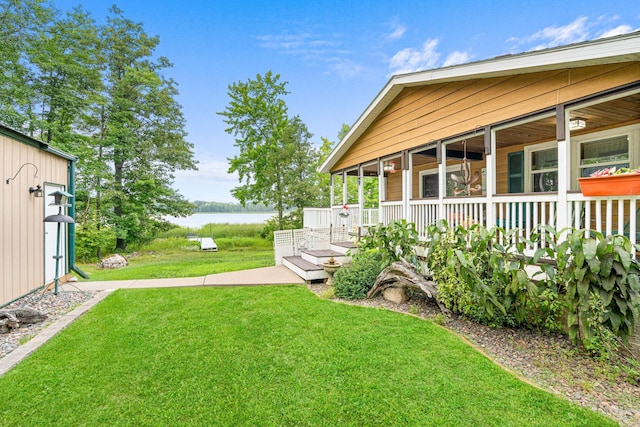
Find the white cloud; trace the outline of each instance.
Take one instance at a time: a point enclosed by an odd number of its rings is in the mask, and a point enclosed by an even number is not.
[[[176,171],[175,176],[178,178],[190,178],[197,177],[198,179],[202,179],[214,181],[238,182],[238,178],[237,174],[229,174],[228,172],[229,165],[227,161],[223,161],[199,158],[198,171],[194,170]]]
[[[602,38],[611,37],[618,35],[630,33],[636,31],[631,26],[627,25],[619,25],[619,26],[612,29],[607,30],[601,33],[598,38]]]
[[[438,50],[439,39],[427,39],[423,44],[421,49],[406,48],[396,53],[391,59],[389,64],[392,74],[400,74],[414,72],[437,67],[443,67],[455,65],[467,62],[473,57],[468,52],[458,51],[453,52],[447,55],[444,61],[440,64],[440,59],[442,55]]]
[[[455,51],[447,56],[442,65],[444,67],[456,65],[468,62],[471,58],[471,55],[467,52]]]
[[[318,63],[323,63],[327,64],[328,73],[335,73],[345,80],[354,77],[362,71],[363,67],[351,59],[347,58],[353,53],[351,51],[341,48],[342,42],[342,36],[337,33],[333,33],[326,35],[317,35],[306,32],[295,34],[267,35],[257,36],[262,48],[273,50],[281,54],[297,56],[304,62],[315,64]]]
[[[386,39],[391,40],[397,40],[403,37],[407,30],[407,27],[404,25],[399,23],[395,17],[389,24],[391,31],[390,33],[386,35]]]
[[[389,66],[394,74],[401,74],[432,68],[438,63],[440,56],[436,49],[440,40],[436,39],[429,39],[424,42],[422,49],[406,48],[398,52],[391,58]]]
[[[232,202],[235,200],[231,194],[231,190],[239,185],[237,173],[231,174],[227,173],[229,166],[226,161],[214,160],[209,158],[199,157],[198,171],[177,171],[175,174],[175,179],[172,187],[189,200],[199,200],[223,202]]]
[[[347,80],[354,77],[359,74],[362,70],[362,66],[354,62],[349,59],[343,58],[334,58],[333,63],[329,67],[332,73],[339,75],[343,79]]]
[[[568,24],[563,26],[549,26],[527,37],[512,37],[506,41],[513,44],[512,50],[521,50],[522,47],[528,45],[527,50],[538,50],[585,41],[590,39],[608,37],[627,33],[635,31],[631,26],[623,24],[612,28],[609,27],[621,18],[618,16],[608,16],[604,15],[591,20],[586,16],[580,16]]]
[[[540,49],[579,42],[587,39],[589,33],[587,24],[588,18],[583,15],[567,25],[563,26],[553,26],[547,27],[530,37],[531,40],[541,40],[545,42],[533,49]]]

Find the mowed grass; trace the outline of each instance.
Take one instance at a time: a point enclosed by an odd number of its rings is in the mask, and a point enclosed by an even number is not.
[[[88,274],[91,280],[121,280],[190,277],[196,277],[218,273],[270,266],[274,265],[273,243],[260,238],[244,237],[231,238],[225,237],[215,240],[220,250],[216,252],[200,251],[198,242],[189,241],[185,238],[170,237],[172,238],[160,238],[148,245],[143,246],[135,255],[129,258],[129,266],[120,269],[106,270],[98,268],[96,263],[82,263],[78,266]]]
[[[0,416],[3,426],[83,425],[90,426],[114,425],[335,426],[339,425],[484,426],[586,426],[616,425],[611,420],[526,384],[507,373],[452,334],[427,321],[388,311],[347,305],[319,299],[302,286],[277,287],[136,289],[118,290],[0,379],[0,388],[11,394],[0,402]]]

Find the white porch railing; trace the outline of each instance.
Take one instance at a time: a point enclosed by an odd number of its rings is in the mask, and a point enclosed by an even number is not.
[[[362,210],[362,224],[359,224],[360,216],[360,210],[358,205],[347,205],[347,209],[341,206],[335,206],[331,208],[304,208],[303,213],[303,227],[308,228],[322,228],[334,225],[347,228],[352,231],[354,227],[360,226],[367,227],[380,223],[379,209],[375,208],[367,208]]]
[[[493,196],[490,208],[486,197],[454,198],[447,198],[442,201],[435,199],[411,200],[408,204],[411,220],[415,225],[421,238],[425,238],[425,228],[441,219],[446,219],[450,226],[468,226],[478,223],[489,228],[500,225],[507,232],[517,228],[517,237],[530,239],[538,226],[585,228],[608,234],[625,234],[634,245],[640,243],[640,195],[607,197],[586,197],[579,193],[567,193],[567,218],[558,219],[558,195],[546,194],[504,195]],[[329,222],[336,239],[345,239],[358,228],[359,210],[358,205],[349,205],[346,216],[344,207],[335,207],[331,209],[305,209],[304,226],[311,228],[321,228]],[[367,209],[363,211],[363,227],[378,224],[381,217],[384,224],[408,218],[404,211],[403,201],[382,202],[380,212],[376,209]],[[532,251],[543,245],[545,241],[533,242]],[[492,209],[493,223],[488,223],[488,209]]]
[[[396,201],[392,202],[382,202],[381,205],[382,216],[383,220],[381,221],[385,224],[388,224],[393,221],[399,221],[406,217],[404,213],[403,205],[403,201]]]
[[[440,204],[438,199],[431,199],[429,200],[411,200],[409,204],[411,211],[411,218],[415,225],[419,236],[422,239],[426,238],[425,230],[427,225],[436,223],[440,217]]]
[[[622,234],[628,237],[632,244],[640,243],[640,231],[638,221],[640,217],[640,195],[626,196],[586,197],[579,193],[569,193],[567,197],[569,205],[568,213],[569,217],[569,226],[576,228],[585,228],[601,232],[606,235],[617,234]]]
[[[325,208],[303,208],[303,226],[306,228],[329,228],[332,222],[331,219],[331,209]]]
[[[495,225],[499,226],[508,232],[514,229],[518,229],[517,233],[512,236],[512,239],[520,238],[531,239],[533,233],[540,226],[550,226],[555,228],[557,224],[557,200],[558,198],[556,194],[529,194],[525,195],[510,195],[494,196],[493,200]],[[547,237],[543,235],[541,241],[533,241],[533,246],[526,248],[530,250],[535,250],[545,245],[544,239]]]

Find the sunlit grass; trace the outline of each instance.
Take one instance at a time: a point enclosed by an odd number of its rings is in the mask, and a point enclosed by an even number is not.
[[[141,248],[133,254],[129,254],[129,265],[124,268],[109,270],[98,269],[97,264],[79,264],[80,268],[90,276],[90,280],[120,280],[189,277],[196,277],[205,275],[274,265],[274,259],[272,243],[266,240],[254,237],[220,238],[215,240],[219,250],[215,252],[200,251],[198,242],[188,240],[184,237],[160,238]]]
[[[319,425],[530,426],[587,426],[616,425],[602,416],[519,381],[447,331],[421,319],[387,311],[333,303],[315,297],[303,287],[131,289],[117,291],[0,379],[0,388],[11,391],[11,397],[0,402],[0,414],[4,426],[77,425]]]

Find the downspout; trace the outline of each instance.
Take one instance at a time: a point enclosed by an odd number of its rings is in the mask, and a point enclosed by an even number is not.
[[[76,260],[75,241],[75,223],[68,223],[68,266],[70,270],[74,271],[87,280],[90,277],[75,264]],[[70,206],[68,209],[68,215],[75,220],[75,167],[75,160],[69,160],[68,176],[69,174],[68,192],[74,196],[74,197],[70,198]]]

